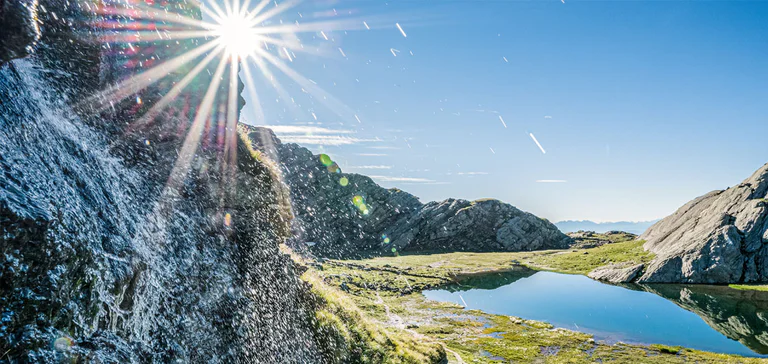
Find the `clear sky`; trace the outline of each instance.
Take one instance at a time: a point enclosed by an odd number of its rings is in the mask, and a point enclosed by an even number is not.
[[[330,155],[345,171],[371,175],[384,187],[399,187],[427,201],[448,198],[497,198],[554,221],[567,219],[616,220],[648,220],[666,216],[693,197],[739,183],[768,160],[768,2],[688,1],[415,1],[368,1],[307,2],[281,15],[283,22],[304,21],[314,15],[360,19],[355,31],[331,30],[299,36],[307,49],[323,49],[324,56],[296,52],[286,63],[345,105],[324,106],[321,95],[302,92],[301,87],[284,76],[276,76],[293,101],[282,99],[264,80],[256,80],[265,119],[261,119],[250,102],[241,117],[248,123],[278,125],[281,138]],[[360,26],[364,19],[373,29]],[[407,37],[394,24],[399,23]]]

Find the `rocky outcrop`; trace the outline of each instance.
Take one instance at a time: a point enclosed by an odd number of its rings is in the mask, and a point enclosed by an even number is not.
[[[289,207],[277,176],[266,160],[255,158],[246,140],[232,139],[237,158],[224,158],[224,150],[218,143],[200,143],[188,164],[169,182],[202,93],[193,86],[210,84],[205,71],[159,117],[140,127],[134,122],[183,75],[174,75],[144,90],[135,90],[144,102],[138,102],[136,93],[104,110],[95,103],[83,103],[94,91],[109,88],[111,81],[136,72],[118,61],[116,52],[103,49],[84,33],[74,34],[67,25],[90,23],[84,3],[51,1],[41,4],[54,19],[44,25],[37,52],[26,59],[16,59],[0,66],[0,328],[0,362],[21,363],[91,362],[108,363],[225,362],[258,363],[323,361],[311,331],[313,313],[290,260],[277,249],[289,232]],[[165,60],[196,45],[194,40],[185,40],[168,47],[135,47],[130,56],[145,60],[155,55]],[[160,9],[200,17],[200,12],[187,2],[170,0]],[[205,135],[216,141],[215,127]],[[13,36],[0,29],[3,39]],[[3,49],[4,55],[17,50]],[[226,96],[218,100],[226,106]]]
[[[250,138],[273,159],[279,161],[283,171],[283,178],[291,191],[296,225],[297,244],[307,243],[312,251],[320,255],[334,257],[349,257],[371,252],[394,251],[512,251],[566,248],[572,241],[549,222],[498,200],[489,199],[474,201],[455,199],[423,204],[414,196],[398,189],[386,189],[379,186],[366,176],[341,172],[341,168],[324,155],[314,155],[307,149],[294,144],[282,144],[268,128],[251,128]]]
[[[638,281],[645,282],[667,283],[671,282],[704,283],[768,282],[768,163],[738,186],[721,191],[714,191],[689,202],[673,214],[650,227],[639,239],[646,241],[643,248],[657,254]]]
[[[385,228],[385,234],[392,237],[392,245],[399,250],[430,251],[522,251],[565,248],[569,246],[570,240],[548,221],[497,200],[490,199],[471,201],[456,199],[449,199],[439,202],[430,202],[422,206],[402,224]]]
[[[586,249],[593,248],[608,244],[622,242],[637,240],[637,235],[631,233],[619,231],[608,231],[604,233],[599,233],[592,231],[578,231],[576,232],[570,232],[566,234],[573,239],[574,243],[570,248],[581,249]]]
[[[631,282],[637,278],[644,268],[644,264],[640,264],[629,266],[613,264],[597,268],[588,273],[588,277],[597,280],[606,281],[612,283],[626,283]]]

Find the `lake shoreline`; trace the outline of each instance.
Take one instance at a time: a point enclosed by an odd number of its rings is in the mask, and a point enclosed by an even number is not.
[[[350,298],[360,310],[388,329],[415,334],[432,342],[440,342],[445,348],[458,354],[464,362],[494,362],[493,357],[522,362],[534,362],[541,359],[558,358],[575,362],[593,362],[597,360],[633,363],[656,362],[662,359],[666,362],[741,363],[765,362],[758,358],[702,351],[667,345],[641,345],[622,343],[605,343],[586,333],[555,327],[549,323],[467,309],[458,304],[428,300],[421,292],[463,282],[480,277],[520,270],[543,271],[540,267],[525,263],[538,261],[537,257],[571,252],[557,251],[509,253],[456,253],[383,257],[357,261],[322,260],[311,264],[308,274],[317,276],[323,283],[336,289],[343,295]],[[458,362],[449,354],[451,362]]]

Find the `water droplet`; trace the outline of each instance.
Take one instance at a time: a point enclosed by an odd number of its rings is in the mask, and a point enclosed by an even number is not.
[[[73,345],[73,343],[71,339],[67,337],[59,337],[54,341],[53,345],[55,350],[60,351],[68,351]]]

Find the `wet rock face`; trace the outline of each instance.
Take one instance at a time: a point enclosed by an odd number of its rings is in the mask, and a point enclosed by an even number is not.
[[[133,70],[119,69],[113,56],[102,54],[99,47],[80,47],[70,42],[71,36],[60,25],[47,27],[38,43],[40,51],[25,59],[17,59],[0,66],[0,317],[0,361],[47,363],[65,361],[114,363],[163,362],[319,362],[303,291],[289,259],[280,253],[277,245],[287,237],[290,219],[283,189],[269,165],[253,157],[247,143],[237,139],[237,159],[225,159],[219,145],[201,145],[179,183],[167,183],[193,115],[179,113],[187,104],[171,105],[168,112],[141,129],[130,128],[140,115],[133,100],[118,102],[107,112],[79,102]],[[180,99],[197,106],[203,94],[192,86]],[[159,82],[147,94],[162,95],[173,82]],[[168,3],[167,7],[196,13],[181,1]],[[50,13],[55,8],[62,20],[67,12],[45,3]],[[192,84],[206,85],[205,75]]]
[[[689,202],[672,215],[652,226],[639,238],[646,241],[644,248],[653,252],[657,255],[641,278],[641,282],[727,283],[746,282],[764,282],[768,281],[768,204],[768,163],[738,186],[722,191],[715,191]]]
[[[386,189],[379,186],[366,176],[339,172],[334,163],[328,167],[307,149],[294,144],[282,144],[269,129],[252,128],[251,139],[281,165],[285,182],[291,190],[295,220],[296,243],[310,242],[312,251],[323,256],[338,257],[358,256],[364,252],[421,251],[512,251],[565,248],[571,243],[570,239],[549,222],[497,200],[470,201],[453,199],[423,204],[413,195],[397,189]],[[364,210],[356,201],[365,203]]]
[[[38,4],[37,0],[0,0],[0,64],[18,58],[26,57],[32,50],[35,44],[40,39],[41,33],[38,24]]]

